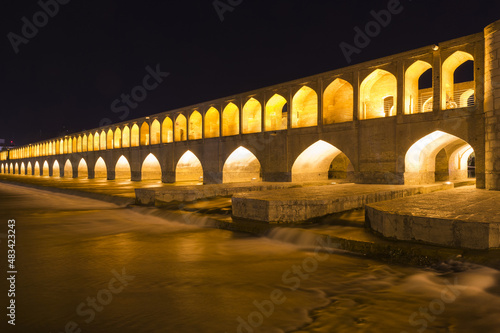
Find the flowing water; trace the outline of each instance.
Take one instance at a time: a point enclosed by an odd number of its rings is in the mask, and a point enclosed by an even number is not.
[[[93,200],[0,184],[0,207],[2,222],[0,233],[1,255],[7,257],[5,238],[7,219],[16,219],[17,280],[16,285],[16,326],[7,325],[6,315],[2,313],[2,332],[91,332],[95,333],[138,332],[425,332],[500,332],[500,274],[496,270],[470,264],[448,263],[436,268],[419,268],[385,263],[346,253],[338,253],[311,246],[314,242],[313,235],[290,229],[281,229],[261,238],[228,231],[201,227],[204,218],[172,216],[171,221],[141,214],[124,207]],[[6,304],[8,284],[2,283],[2,303]]]

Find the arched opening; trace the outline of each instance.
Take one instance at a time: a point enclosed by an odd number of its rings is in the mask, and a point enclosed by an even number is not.
[[[292,100],[292,128],[316,126],[317,124],[318,102],[318,98],[316,92],[312,89],[304,85],[294,96]]]
[[[352,172],[353,168],[348,158],[344,154],[343,158],[335,159],[343,153],[339,149],[324,141],[319,140],[303,151],[296,159],[292,167],[292,181],[297,182],[305,181],[328,180],[329,176],[343,178],[339,173],[343,172],[347,178],[347,173]]]
[[[176,166],[176,182],[185,181],[195,181],[199,182],[203,181],[203,170],[202,165],[199,159],[192,152],[188,150],[179,160]]]
[[[152,122],[151,127],[151,145],[160,144],[161,127],[159,121],[156,119]]]
[[[140,129],[140,145],[142,146],[149,145],[150,143],[149,125],[147,122],[143,122]]]
[[[219,112],[216,108],[212,107],[206,112],[205,117],[205,138],[209,138],[218,137],[220,136],[220,127]]]
[[[31,162],[28,162],[27,167],[27,174],[29,175],[33,175],[33,171]],[[5,164],[4,166],[4,174],[5,172]]]
[[[343,79],[337,78],[325,89],[323,97],[323,120],[324,124],[328,124],[352,121],[353,119],[353,88],[351,84]]]
[[[367,119],[394,116],[396,115],[396,111],[397,81],[394,75],[384,70],[376,69],[362,81],[360,88],[360,119]]]
[[[110,128],[107,133],[107,149],[113,149],[114,147],[114,134],[112,130]]]
[[[34,167],[34,175],[36,176],[40,176],[40,166],[38,161],[36,161]]]
[[[114,148],[121,148],[122,139],[122,135],[121,130],[120,128],[116,128],[114,134]]]
[[[93,145],[94,147],[94,151],[99,151],[100,149],[100,143],[99,134],[97,131],[94,135],[94,141]]]
[[[189,119],[189,139],[192,140],[197,140],[202,138],[202,118],[201,114],[197,111],[194,111],[191,115]]]
[[[122,133],[122,146],[123,148],[127,148],[130,147],[130,130],[128,126],[124,126]]]
[[[20,174],[19,165],[16,161],[14,168],[13,173],[14,174]]]
[[[88,137],[88,151],[94,151],[94,142],[93,135],[90,133]]]
[[[101,157],[99,157],[96,162],[94,168],[94,178],[103,178],[107,179],[107,169],[106,164],[103,158]]]
[[[14,167],[13,163],[10,163],[9,174],[14,174],[15,173],[14,168]]]
[[[468,178],[474,178],[476,177],[475,170],[475,154],[473,151],[469,156],[467,163],[468,167]]]
[[[179,114],[177,118],[176,119],[175,126],[174,131],[175,129],[175,141],[184,141],[186,140],[187,126],[187,122],[186,118],[183,114]]]
[[[64,152],[64,141],[62,138],[59,142],[58,148],[59,146],[58,153],[59,154],[63,154]]]
[[[243,107],[242,114],[242,134],[256,133],[261,132],[261,121],[262,107],[260,102],[254,98],[250,98]]]
[[[162,173],[161,166],[158,160],[154,155],[150,153],[145,159],[142,164],[141,173],[141,179],[144,180],[161,180],[162,176]]]
[[[57,160],[55,160],[53,164],[53,176],[56,177],[60,177],[61,173],[60,166]]]
[[[20,171],[19,169],[21,175],[25,175],[26,173],[26,168],[24,162],[21,162],[20,169]]]
[[[73,147],[73,141],[71,137],[68,140],[68,146],[67,151],[68,153],[72,153],[74,152]],[[44,149],[44,145],[42,145],[42,156],[45,156]]]
[[[106,133],[103,129],[100,134],[100,150],[106,150],[107,141],[106,138]]]
[[[162,127],[162,142],[165,143],[169,143],[173,142],[173,124],[172,120],[168,117],[166,117],[163,122]]]
[[[78,136],[77,140],[77,144],[76,151],[78,152],[82,152],[82,137],[80,136]],[[52,146],[53,145],[49,144],[49,150],[51,151]]]
[[[265,131],[273,131],[287,129],[287,114],[288,116],[287,105],[288,107],[287,101],[284,97],[278,94],[274,94],[268,101],[265,108]]]
[[[49,166],[47,161],[44,161],[42,168],[42,175],[45,176],[49,176]]]
[[[88,141],[87,136],[85,133],[82,139],[82,150],[83,152],[87,152],[88,150]]]
[[[467,179],[467,164],[469,156],[473,153],[472,147],[465,141],[453,135],[440,131],[434,131],[415,142],[408,150],[405,156],[404,181],[406,185],[414,185],[434,183],[436,181],[450,180]]]
[[[79,163],[78,168],[78,178],[88,178],[88,167],[86,162],[85,159],[82,158]]]
[[[460,101],[459,106],[462,107],[473,106],[474,104],[474,90],[472,89],[468,89],[461,93],[460,97]]]
[[[72,153],[78,152],[77,151],[78,147],[77,146],[77,137],[73,137],[72,140],[73,147],[72,149]]]
[[[460,51],[456,51],[443,62],[442,67],[442,109],[450,109],[467,106],[467,104],[462,105],[461,97],[464,92],[468,90],[474,91],[474,59],[472,55],[466,52]]]
[[[135,124],[132,126],[131,133],[131,147],[135,147],[139,146],[140,139],[139,134],[139,128],[137,124]]]
[[[130,165],[127,159],[122,155],[118,160],[115,167],[115,179],[125,179],[130,180],[131,178],[131,172]]]
[[[228,157],[223,167],[223,183],[237,182],[260,181],[261,179],[261,167],[260,163],[253,153],[247,149],[240,146]]]
[[[229,103],[224,109],[222,113],[222,130],[223,136],[239,135],[239,110],[237,106],[233,103]]]
[[[429,101],[433,97],[432,84],[432,66],[424,61],[418,60],[406,69],[405,78],[405,114],[411,114],[432,111],[432,102],[429,106],[424,106],[425,102]],[[430,80],[425,80],[430,82],[430,86],[425,85],[424,80],[420,80],[421,78],[425,79],[430,75]]]
[[[64,177],[67,178],[72,178],[73,176],[73,171],[72,164],[69,159],[68,159],[65,164],[64,169]]]

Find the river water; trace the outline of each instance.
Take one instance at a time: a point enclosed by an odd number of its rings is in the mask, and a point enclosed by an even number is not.
[[[308,246],[307,242],[285,229],[266,237],[254,237],[240,233],[200,227],[203,221],[193,217],[165,219],[143,215],[126,208],[94,200],[0,184],[1,238],[1,256],[7,257],[6,234],[7,219],[16,219],[16,326],[7,325],[8,318],[3,314],[2,332],[91,332],[95,333],[134,332],[443,332],[500,332],[500,273],[493,269],[470,264],[446,263],[437,268],[421,268],[385,263],[346,253],[328,251],[320,247]],[[3,281],[2,304],[7,305],[6,291],[10,287]]]

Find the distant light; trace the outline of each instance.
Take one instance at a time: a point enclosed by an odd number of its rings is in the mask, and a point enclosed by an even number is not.
[[[432,49],[435,51],[439,50],[439,46],[437,45],[433,45]]]
[[[449,185],[453,183],[448,181],[443,184]]]
[[[331,186],[332,185],[338,184],[335,182],[331,182]]]

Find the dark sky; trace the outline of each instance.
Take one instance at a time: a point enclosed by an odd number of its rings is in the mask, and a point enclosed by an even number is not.
[[[131,111],[127,120],[201,102],[347,66],[347,62],[339,46],[341,42],[353,44],[355,26],[362,28],[373,19],[369,11],[386,9],[391,1],[317,0],[300,1],[288,0],[218,0],[222,3],[237,4],[220,19],[212,1],[165,1],[59,0],[68,4],[59,5],[59,11],[34,35],[20,43],[16,54],[9,38],[9,32],[22,37],[23,16],[33,23],[33,16],[42,9],[37,1],[4,0],[0,20],[0,30],[4,36],[1,44],[0,101],[1,105],[0,137],[20,145],[69,133],[97,127],[104,117],[119,122],[118,114],[111,111],[111,103],[122,94],[141,84],[148,66],[170,73],[158,87],[148,93],[147,98]],[[435,1],[401,0],[402,12],[392,16],[390,24],[382,29],[360,53],[352,56],[352,64],[479,32],[488,24],[500,19],[500,3],[496,1]],[[56,0],[41,0],[50,3]]]

